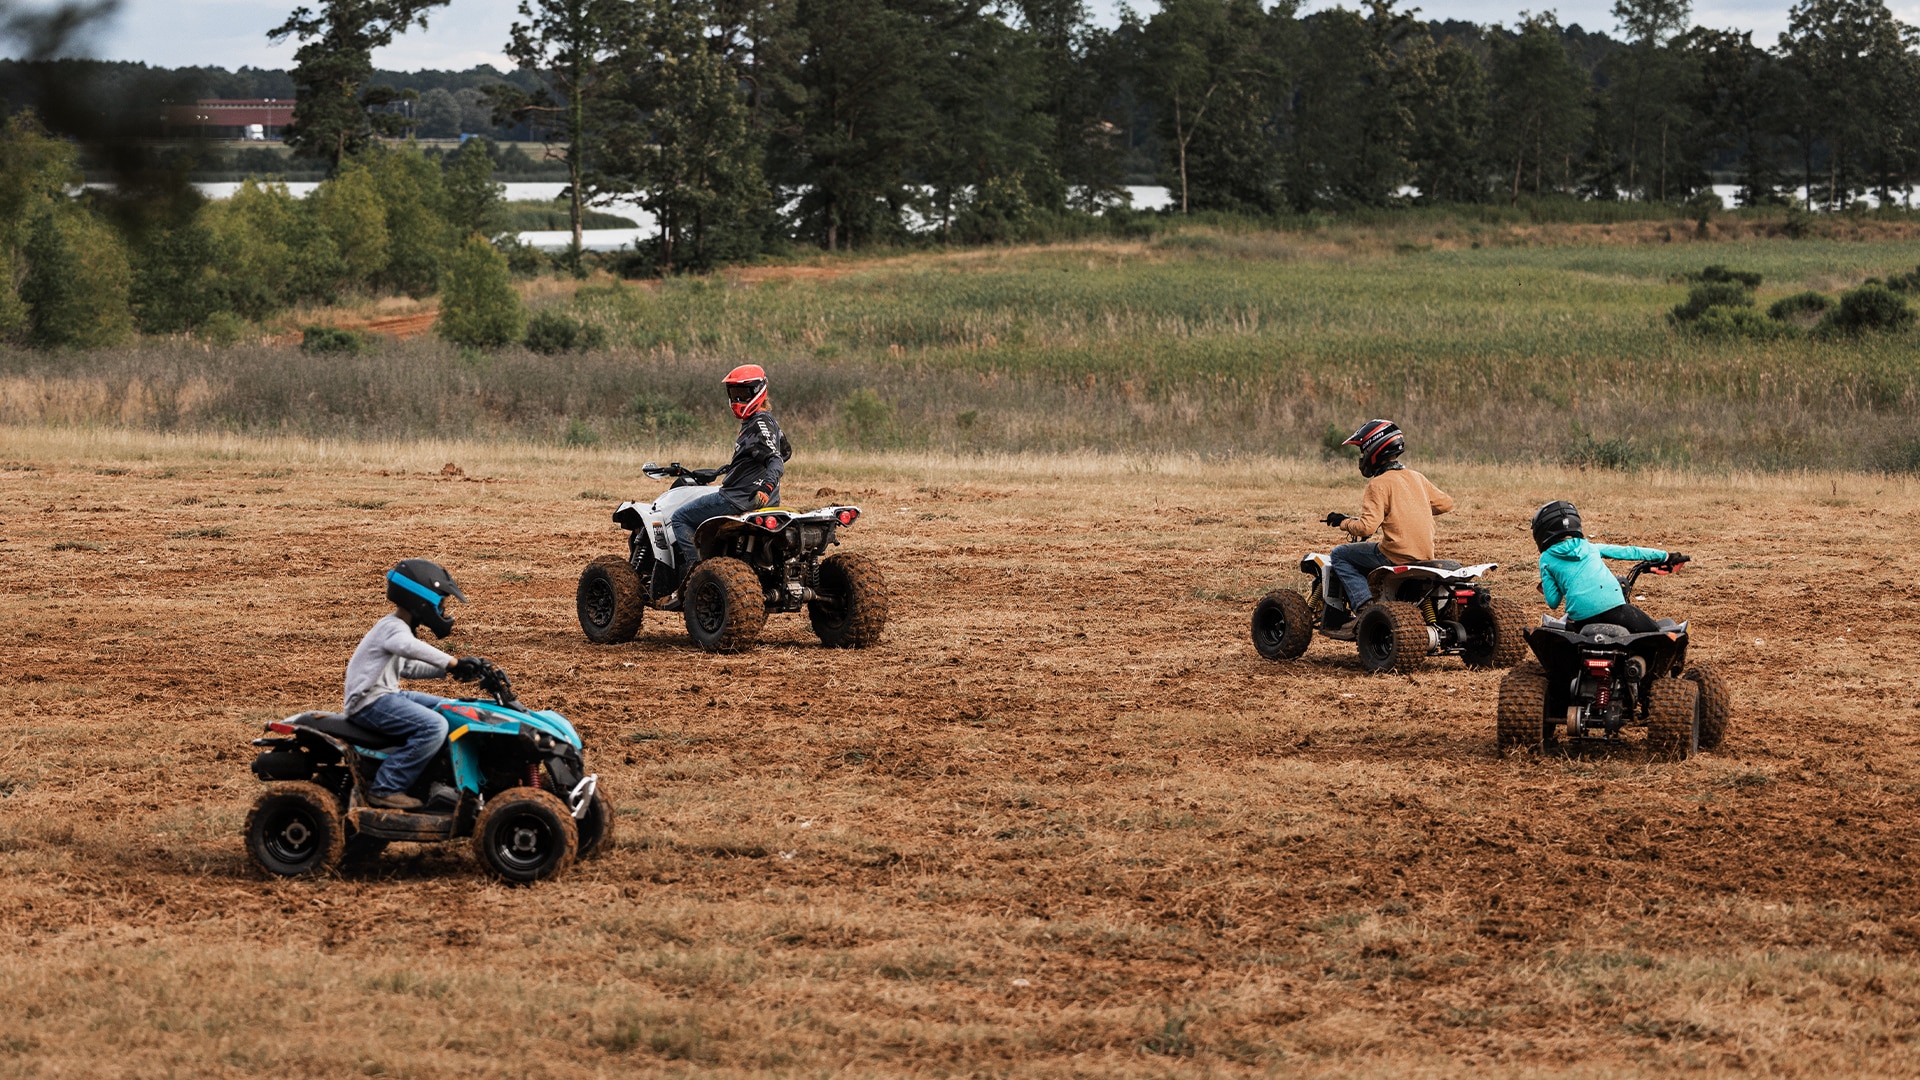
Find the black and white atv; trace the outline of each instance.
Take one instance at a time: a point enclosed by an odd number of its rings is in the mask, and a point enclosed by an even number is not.
[[[1502,754],[1522,750],[1538,752],[1562,742],[1621,745],[1626,728],[1645,727],[1647,749],[1654,758],[1677,761],[1719,746],[1726,734],[1730,713],[1730,691],[1722,676],[1709,664],[1688,665],[1689,623],[1660,618],[1654,631],[1634,633],[1619,625],[1592,623],[1573,631],[1565,619],[1549,615],[1525,637],[1536,659],[1516,665],[1502,680],[1497,709],[1497,744]],[[1640,562],[1620,580],[1628,595],[1642,573],[1670,574],[1686,559]]]
[[[1526,656],[1524,635],[1527,619],[1524,607],[1514,600],[1494,596],[1480,578],[1498,567],[1493,563],[1465,566],[1453,560],[1432,560],[1377,568],[1366,579],[1375,599],[1357,619],[1336,630],[1324,629],[1330,597],[1346,607],[1344,590],[1326,553],[1307,553],[1298,568],[1310,578],[1307,593],[1282,588],[1268,594],[1254,608],[1251,627],[1253,642],[1261,657],[1274,661],[1302,656],[1317,629],[1329,639],[1355,642],[1362,665],[1370,672],[1416,670],[1432,655],[1459,655],[1470,668],[1509,667]]]
[[[631,641],[639,631],[646,608],[681,611],[690,638],[708,652],[734,652],[753,648],[769,613],[807,610],[814,633],[829,647],[862,648],[879,641],[888,617],[888,591],[879,567],[867,557],[849,551],[826,556],[826,549],[839,543],[838,532],[860,518],[859,506],[830,506],[804,512],[774,507],[710,519],[699,526],[694,539],[698,560],[681,584],[673,543],[672,515],[681,505],[712,492],[710,485],[719,471],[647,463],[642,470],[649,477],[674,481],[654,503],[622,502],[612,519],[630,532],[627,556],[603,555],[586,566],[576,592],[577,615],[586,637],[597,645]],[[664,603],[680,583],[678,604],[670,608]]]

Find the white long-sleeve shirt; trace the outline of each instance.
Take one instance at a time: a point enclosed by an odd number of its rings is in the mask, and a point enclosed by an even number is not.
[[[398,691],[400,679],[429,679],[443,677],[455,661],[454,657],[416,638],[411,627],[396,614],[389,614],[376,622],[359,643],[347,665],[343,709],[349,716],[380,698]]]

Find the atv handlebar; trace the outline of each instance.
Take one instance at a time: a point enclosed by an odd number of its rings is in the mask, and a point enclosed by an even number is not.
[[[473,657],[464,660],[472,660],[474,669],[478,672],[476,680],[481,690],[492,696],[495,702],[503,707],[521,710],[522,706],[513,691],[510,679],[506,672],[485,658]]]
[[[701,484],[710,484],[725,470],[721,469],[690,469],[675,461],[663,467],[651,461],[642,465],[643,474],[656,479],[677,478],[687,478]]]
[[[1642,574],[1651,572],[1658,576],[1664,576],[1677,572],[1680,567],[1691,561],[1690,557],[1682,554],[1673,553],[1661,560],[1647,560],[1635,564],[1628,574],[1617,578],[1624,589],[1631,589]]]

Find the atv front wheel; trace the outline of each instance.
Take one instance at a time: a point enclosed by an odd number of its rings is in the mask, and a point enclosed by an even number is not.
[[[843,551],[820,562],[818,574],[818,598],[808,603],[810,624],[824,646],[830,647],[863,648],[878,642],[889,615],[888,593],[879,566],[863,555]]]
[[[1687,679],[1662,676],[1654,679],[1649,690],[1647,718],[1649,751],[1655,759],[1668,761],[1682,761],[1697,752],[1701,742],[1701,710],[1698,684]]]
[[[688,632],[693,641],[707,652],[735,652],[752,649],[768,615],[757,575],[744,563],[734,558],[716,557],[695,564],[683,590],[683,612]]]
[[[1423,666],[1431,647],[1429,629],[1417,604],[1397,601],[1377,601],[1370,606],[1360,618],[1355,631],[1359,657],[1363,666],[1371,673],[1392,670],[1407,674]]]
[[[590,802],[585,816],[577,820],[578,849],[577,858],[584,861],[599,856],[611,847],[615,826],[614,808],[605,794],[596,790]]]
[[[1730,718],[1731,697],[1729,688],[1724,678],[1712,664],[1696,664],[1686,670],[1682,678],[1696,683],[1699,689],[1700,720],[1698,746],[1699,750],[1713,750],[1721,746]]]
[[[1469,668],[1509,668],[1526,658],[1528,651],[1524,636],[1528,622],[1526,608],[1518,601],[1501,597],[1489,597],[1485,607],[1469,606],[1464,614],[1463,623],[1471,637],[1462,653],[1462,657]]]
[[[1523,751],[1539,753],[1558,741],[1558,727],[1546,717],[1547,682],[1544,670],[1537,662],[1527,661],[1511,668],[1501,680],[1497,708],[1497,748],[1502,755]]]
[[[293,877],[315,875],[336,867],[341,861],[345,842],[345,828],[334,796],[320,785],[304,781],[273,782],[256,801],[247,818],[245,829],[248,852],[265,871],[278,876]]]
[[[595,558],[581,575],[576,594],[577,615],[585,636],[594,644],[617,644],[632,640],[641,627],[645,608],[644,591],[639,576],[624,557],[608,555]]]
[[[496,877],[511,884],[527,884],[560,874],[574,859],[578,850],[578,830],[571,814],[556,796],[540,788],[514,787],[490,799],[476,823],[473,839],[475,854],[487,870]]]
[[[1314,620],[1308,600],[1291,589],[1277,589],[1258,601],[1253,613],[1251,631],[1253,643],[1259,655],[1268,660],[1292,659],[1302,655],[1311,643]]]

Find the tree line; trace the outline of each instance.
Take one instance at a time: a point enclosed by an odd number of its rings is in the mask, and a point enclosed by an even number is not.
[[[1415,203],[1517,201],[1523,194],[1683,202],[1730,175],[1745,206],[1804,199],[1811,207],[1843,208],[1865,193],[1901,200],[1920,173],[1920,35],[1877,0],[1802,0],[1790,10],[1789,29],[1769,48],[1742,32],[1693,26],[1689,0],[1618,0],[1618,39],[1561,26],[1549,12],[1501,28],[1420,21],[1388,0],[1300,15],[1294,0],[1163,0],[1149,17],[1124,9],[1116,28],[1096,27],[1078,0],[527,0],[504,45],[528,79],[486,87],[496,120],[534,123],[564,155],[576,208],[616,196],[635,197],[661,224],[651,257],[662,271],[710,266],[795,240],[830,250],[901,241],[917,225],[944,241],[989,242],[1021,235],[1038,218],[1111,207],[1143,159],[1182,209],[1267,214]],[[382,134],[397,131],[391,87],[367,87],[372,52],[447,0],[332,0],[316,11],[301,9],[276,33],[299,40],[295,147],[338,164]]]

